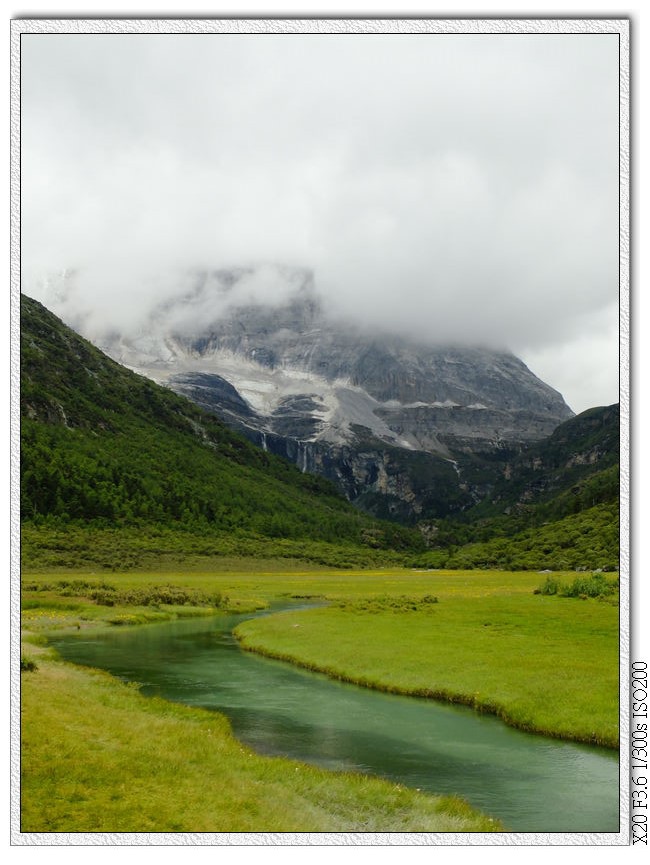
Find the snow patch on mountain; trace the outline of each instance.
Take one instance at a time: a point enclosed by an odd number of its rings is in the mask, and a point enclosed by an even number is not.
[[[216,374],[231,384],[253,412],[272,426],[272,419],[290,397],[306,397],[311,399],[311,415],[319,427],[319,433],[304,438],[303,441],[325,441],[338,444],[354,439],[353,425],[364,427],[376,437],[399,447],[413,449],[415,444],[396,435],[384,420],[374,412],[384,404],[371,396],[361,387],[352,384],[349,379],[337,379],[330,381],[312,372],[285,366],[272,369],[228,350],[220,349],[206,355],[189,354],[171,340],[159,342],[149,339],[140,352],[141,344],[138,340],[138,351],[123,343],[105,347],[115,359],[160,384],[170,386],[170,379],[190,373]],[[400,407],[399,401],[391,401],[391,408]]]

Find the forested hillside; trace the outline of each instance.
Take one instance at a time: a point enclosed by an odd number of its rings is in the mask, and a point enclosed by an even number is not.
[[[185,536],[188,549],[209,538],[211,550],[271,555],[280,554],[339,562],[375,560],[388,550],[414,550],[422,546],[419,534],[392,524],[379,523],[355,510],[323,479],[303,473],[286,461],[263,452],[185,399],[121,367],[72,331],[37,302],[23,295],[21,305],[21,515],[23,523],[23,551],[27,560],[42,561],[42,549],[62,550],[62,560],[70,561],[69,542],[87,559],[83,532],[124,529],[127,534],[156,527],[177,550],[183,548],[178,532]]]
[[[432,539],[433,550],[418,561],[432,567],[499,567],[515,569],[553,569],[599,568],[612,571],[619,568],[619,532],[620,414],[618,404],[588,410],[560,425],[547,439],[528,447],[501,468],[499,478],[486,498],[457,519],[440,521]]]

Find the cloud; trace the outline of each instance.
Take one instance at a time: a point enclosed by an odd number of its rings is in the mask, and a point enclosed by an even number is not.
[[[22,75],[23,285],[38,296],[43,274],[76,268],[75,305],[89,323],[136,327],[151,305],[175,294],[192,269],[286,264],[313,269],[317,286],[337,313],[373,327],[397,329],[420,337],[500,345],[540,361],[572,351],[595,370],[609,368],[618,290],[618,40],[608,35],[175,35],[31,35],[23,36]],[[266,299],[281,298],[286,288],[269,267],[258,272],[255,294]],[[589,329],[604,317],[609,326],[588,340]],[[549,383],[563,390],[565,363]]]
[[[564,382],[562,392],[571,408],[577,413],[596,406],[613,404],[619,400],[618,304],[612,304],[609,308],[605,308],[594,314],[585,313],[585,319],[578,333],[556,343],[522,351],[521,356],[525,363],[543,380]]]

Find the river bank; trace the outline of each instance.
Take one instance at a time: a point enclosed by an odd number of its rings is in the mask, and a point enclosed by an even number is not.
[[[473,811],[459,811],[458,799],[452,796],[445,806],[437,796],[427,796],[428,804],[407,804],[390,816],[394,784],[384,789],[388,799],[367,813],[367,795],[355,780],[350,789],[341,779],[357,776],[311,769],[305,774],[291,762],[293,772],[308,780],[307,788],[289,786],[295,795],[304,799],[304,808],[292,806],[292,820],[278,823],[273,813],[279,794],[277,786],[260,784],[260,779],[285,777],[288,770],[271,770],[261,757],[233,738],[229,725],[223,719],[233,751],[232,783],[243,791],[237,807],[213,801],[212,805],[225,815],[228,826],[248,827],[201,829],[206,824],[197,814],[189,789],[182,794],[180,810],[190,816],[175,817],[165,791],[149,777],[156,773],[156,761],[174,764],[172,729],[159,735],[160,752],[147,742],[147,718],[157,711],[162,722],[171,712],[178,723],[180,706],[171,710],[164,700],[145,698],[134,689],[114,679],[102,690],[97,683],[108,680],[60,662],[42,645],[48,634],[78,633],[82,640],[103,630],[109,633],[154,633],[148,629],[115,627],[116,619],[125,625],[141,621],[141,615],[151,622],[209,616],[215,608],[190,607],[126,608],[104,606],[82,594],[95,590],[86,586],[80,594],[80,584],[97,580],[78,576],[75,595],[55,584],[51,576],[42,575],[36,588],[27,580],[25,625],[36,629],[32,636],[25,630],[25,657],[36,665],[36,671],[23,673],[23,780],[25,831],[292,831],[294,813],[304,828],[295,831],[491,831],[499,826]],[[306,633],[311,633],[315,645],[322,638],[335,664],[344,648],[353,655],[357,674],[368,660],[359,649],[360,643],[376,649],[379,634],[386,635],[385,620],[378,632],[377,625],[388,615],[386,610],[360,614],[367,606],[368,588],[375,589],[373,606],[381,606],[388,590],[390,599],[432,597],[421,592],[432,585],[432,575],[395,571],[355,574],[337,572],[246,574],[157,575],[158,585],[174,584],[201,591],[218,591],[234,610],[253,610],[268,607],[272,600],[297,603],[327,602],[331,605],[316,610],[267,615],[246,621],[240,628],[281,628],[294,650]],[[438,613],[454,594],[459,601],[473,593],[503,602],[504,589],[521,600],[531,597],[534,575],[458,574],[437,575],[440,598],[425,611],[418,609],[389,614],[412,635],[421,633],[415,623],[425,624],[430,637],[432,608]],[[218,728],[219,749],[224,748],[222,727],[198,726],[194,753],[188,750],[183,761],[198,778],[205,752],[202,736],[214,737]],[[137,794],[131,795],[131,788],[145,791],[152,804],[149,817],[146,808],[138,829],[105,827],[133,826],[119,802],[125,800],[137,815]],[[108,732],[115,723],[115,735],[97,737],[101,747],[93,749],[92,719],[86,725],[86,713],[98,723],[114,700],[121,711],[106,715]],[[109,577],[121,592],[151,585],[151,575],[131,574]],[[404,659],[410,650],[406,639],[402,652],[392,652],[402,676],[410,673]],[[337,614],[342,614],[347,643],[334,625]],[[359,626],[364,620],[374,623],[375,639],[368,639],[369,631]],[[333,777],[348,790],[330,793],[329,784]],[[129,733],[126,717],[131,713],[140,718]],[[207,769],[219,783],[218,766],[210,764]],[[422,656],[415,652],[411,666],[421,664]],[[467,829],[440,828],[459,824],[460,818]],[[318,620],[327,634],[311,627]],[[85,765],[90,765],[94,781],[89,781]],[[221,827],[227,824],[213,820],[210,825]],[[549,633],[548,646],[553,644],[553,635]],[[238,806],[244,809],[244,815],[236,813]],[[194,724],[195,718],[188,716],[184,719]],[[413,812],[413,821],[404,815]],[[247,767],[257,767],[252,774]]]
[[[382,691],[464,705],[477,711],[492,714],[510,726],[531,733],[615,749],[619,746],[618,717],[618,606],[599,602],[501,592],[490,595],[477,595],[473,586],[453,597],[440,582],[441,597],[433,596],[374,599],[306,611],[290,612],[241,623],[234,632],[242,648],[344,681]]]
[[[103,672],[79,668],[56,659],[47,648],[32,646],[34,671],[21,673],[21,829],[23,833],[60,832],[252,832],[494,832],[500,823],[478,813],[455,796],[431,796],[396,784],[356,774],[329,772],[291,760],[263,757],[240,743],[233,735],[228,721],[219,713],[189,707],[142,695],[136,689]]]
[[[37,632],[68,627],[83,629],[100,624],[142,624],[177,617],[251,611],[294,599],[324,605],[321,609],[255,619],[236,631],[242,647],[344,680],[390,692],[426,696],[467,705],[480,711],[493,713],[517,728],[551,737],[618,748],[619,611],[617,597],[600,600],[546,596],[535,593],[543,577],[537,573],[489,571],[411,571],[403,569],[358,572],[296,568],[294,563],[267,563],[268,570],[249,568],[247,562],[233,560],[222,573],[213,571],[111,574],[104,579],[85,573],[28,575],[23,582],[23,627]],[[184,602],[137,604],[144,598],[158,602],[161,597]]]

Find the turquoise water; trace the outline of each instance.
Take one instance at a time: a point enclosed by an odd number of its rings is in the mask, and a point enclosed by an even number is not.
[[[501,820],[508,830],[520,832],[617,832],[619,827],[619,768],[617,752],[530,735],[513,729],[490,716],[478,714],[469,709],[413,698],[389,695],[340,682],[240,650],[230,631],[247,616],[219,616],[107,631],[90,637],[81,633],[53,642],[62,657],[75,663],[101,668],[124,680],[138,682],[144,694],[223,712],[230,720],[236,736],[262,754],[287,756],[330,769],[369,773],[430,792],[458,794],[484,812]]]

